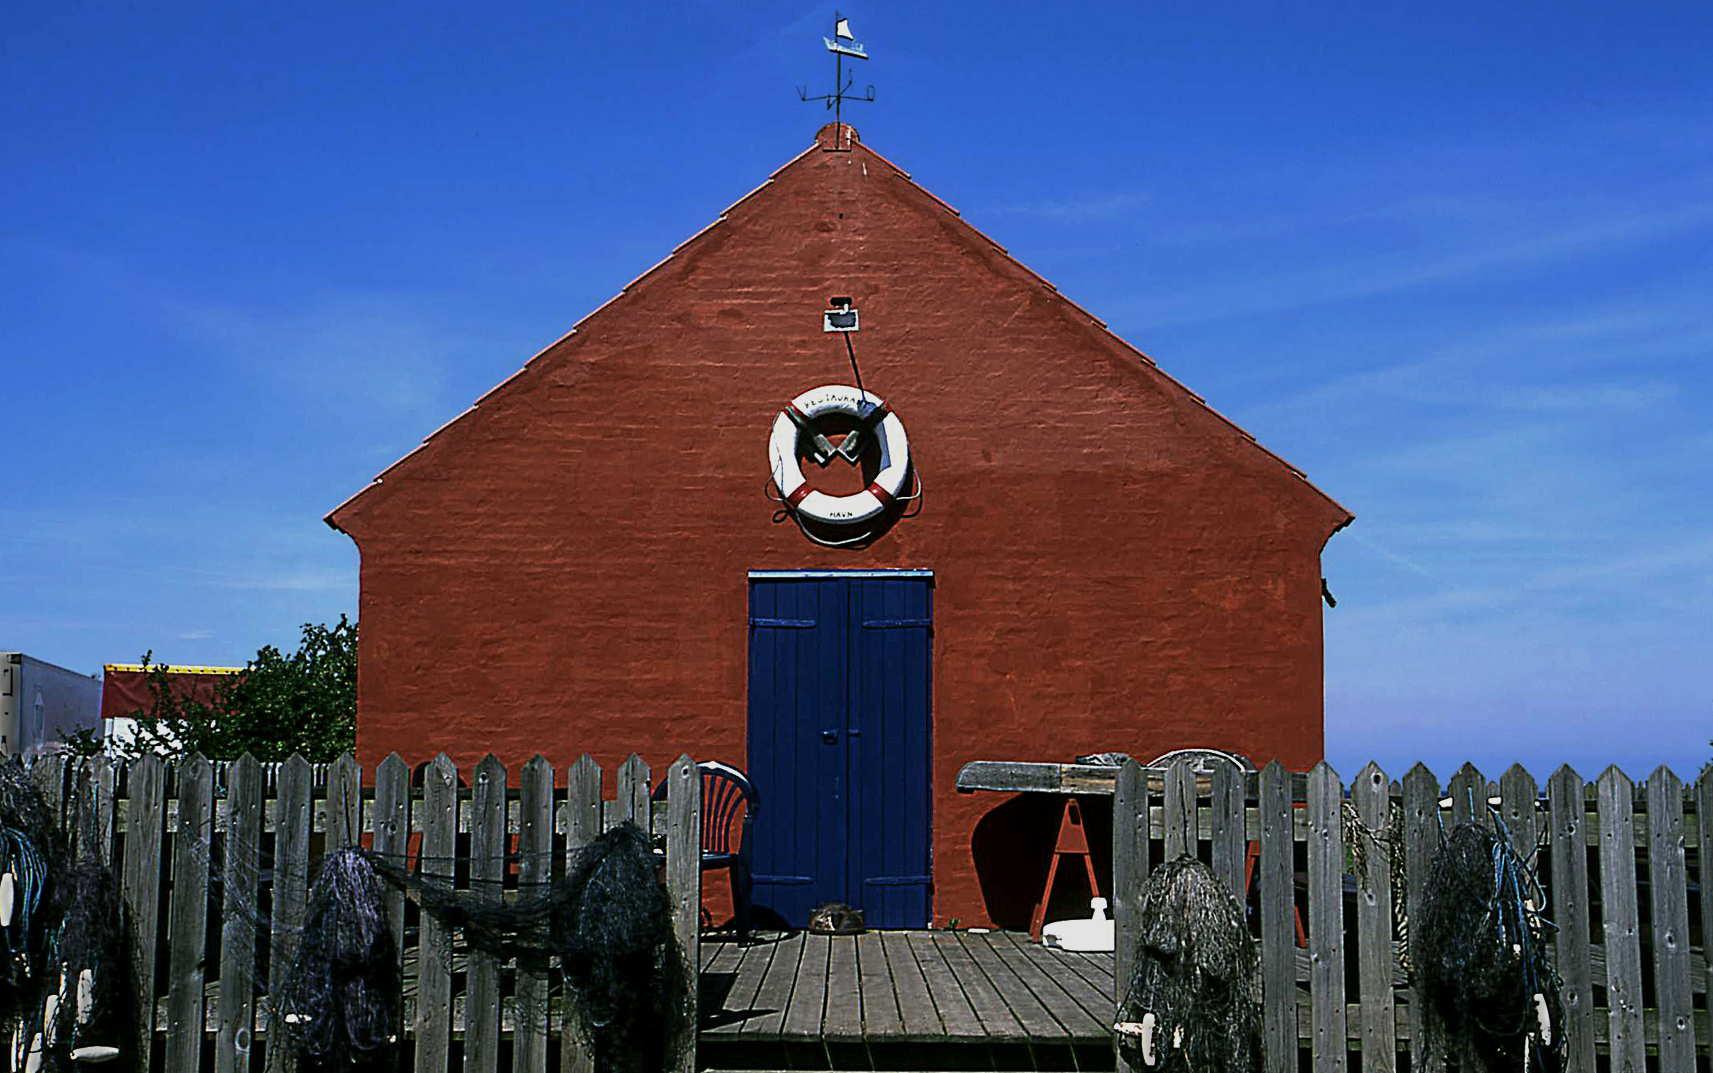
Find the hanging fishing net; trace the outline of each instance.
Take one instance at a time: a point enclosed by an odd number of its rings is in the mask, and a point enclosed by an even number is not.
[[[400,983],[397,948],[386,921],[375,869],[359,850],[344,848],[328,854],[309,892],[307,913],[297,952],[277,1013],[300,1058],[330,1070],[378,1068],[391,1061],[397,1027]]]
[[[1259,959],[1255,941],[1247,929],[1243,907],[1207,865],[1187,854],[1160,867],[1147,878],[1136,900],[1135,918],[1139,923],[1129,982],[1118,1010],[1117,1036],[1132,1063],[1145,1068],[1206,1073],[1259,1073],[1262,1055]]]
[[[671,902],[660,876],[660,863],[646,835],[633,825],[623,823],[572,854],[566,875],[541,893],[529,893],[505,903],[473,898],[446,879],[410,873],[398,860],[367,852],[363,854],[382,878],[412,891],[424,912],[461,933],[468,946],[502,958],[556,955],[583,1042],[591,1049],[599,1072],[652,1073],[668,1068],[682,1049],[689,1026],[689,978],[672,931]]]
[[[53,966],[43,975],[47,993],[40,999],[45,1070],[68,1070],[79,1068],[75,1063],[99,1062],[112,1071],[133,1068],[138,1015],[134,979],[134,949],[128,912],[115,875],[99,861],[87,860],[71,868],[59,885],[64,894],[64,914],[56,929],[52,955]]]
[[[1548,961],[1542,930],[1550,926],[1541,915],[1545,897],[1527,863],[1513,849],[1501,822],[1499,834],[1481,824],[1463,823],[1452,831],[1426,873],[1421,907],[1411,930],[1415,984],[1439,1023],[1437,1027],[1466,1070],[1521,1070],[1527,1073],[1555,1073],[1562,1068],[1562,1008],[1559,977]]]
[[[15,759],[0,761],[0,1027],[8,1040],[23,1034],[22,1046],[28,1046],[28,1033],[13,1032],[24,1019],[33,1019],[41,1007],[44,984],[42,974],[49,961],[50,924],[58,919],[53,879],[65,872],[63,846],[44,798]]]

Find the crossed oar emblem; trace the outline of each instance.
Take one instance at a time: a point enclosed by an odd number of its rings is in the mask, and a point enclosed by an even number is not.
[[[786,405],[784,412],[798,428],[801,436],[807,437],[810,444],[810,458],[824,469],[836,455],[854,466],[869,439],[876,435],[875,430],[889,412],[888,404],[881,402],[859,418],[858,424],[837,447],[817,428],[814,420],[804,415],[793,405]]]

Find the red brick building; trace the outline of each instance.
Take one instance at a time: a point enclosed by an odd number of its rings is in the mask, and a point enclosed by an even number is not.
[[[443,749],[464,765],[491,751],[515,766],[539,751],[561,767],[587,750],[609,769],[634,749],[655,766],[681,753],[731,762],[756,774],[769,844],[756,899],[791,916],[804,897],[887,901],[875,919],[1015,923],[1041,879],[1017,832],[1039,822],[1039,810],[952,789],[958,769],[971,759],[1068,760],[1078,753],[1120,749],[1144,758],[1181,746],[1213,746],[1303,769],[1323,756],[1320,549],[1353,516],[843,128],[826,127],[803,153],[327,517],[361,549],[359,752],[368,764],[395,750],[414,764]],[[865,544],[835,549],[811,542],[769,497],[768,437],[783,403],[817,386],[852,382],[844,335],[822,331],[831,297],[849,295],[861,318],[854,342],[864,383],[901,419],[923,495]],[[838,460],[803,472],[830,494],[856,493],[873,475]]]

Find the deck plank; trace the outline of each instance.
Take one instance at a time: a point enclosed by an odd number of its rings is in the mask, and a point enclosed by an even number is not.
[[[828,936],[830,950],[825,995],[822,1034],[826,1039],[845,1041],[862,1038],[864,1021],[856,936]]]
[[[948,1034],[947,1026],[942,1023],[916,955],[904,933],[890,932],[880,934],[880,945],[886,956],[886,963],[898,1005],[901,1021],[901,1035],[906,1038],[927,1039],[938,1038]]]
[[[1036,1040],[1062,1040],[1068,1035],[1064,1026],[1036,992],[1014,967],[1001,958],[993,944],[991,934],[970,934],[966,932],[957,934],[958,944],[990,982],[1006,1007],[1015,1019],[1025,1035]]]
[[[863,1034],[871,1040],[902,1036],[903,1028],[898,993],[883,945],[881,933],[870,931],[856,937]]]
[[[1011,955],[1002,950],[1002,955],[1020,958],[1028,962],[1086,1015],[1086,1023],[1079,1019],[1065,1027],[1075,1035],[1089,1033],[1104,1038],[1109,1034],[1106,1026],[1112,1019],[1114,1004],[1109,990],[1094,985],[1063,960],[1062,955],[1054,950],[1029,942],[1025,937],[1014,933],[1002,933],[1004,941],[1010,945]]]
[[[908,933],[907,948],[914,954],[929,993],[931,1002],[949,1037],[958,1038],[980,1038],[988,1034],[930,932]]]
[[[954,933],[933,933],[929,939],[943,957],[954,979],[962,990],[990,1038],[1011,1040],[1027,1038],[1028,1034],[1008,1007],[998,990],[982,971]]]
[[[700,1030],[703,1034],[724,1032],[728,1034],[737,1032],[737,1022],[726,1019],[740,1007],[733,1001],[742,980],[738,971],[745,950],[735,942],[701,943],[702,964],[699,979],[699,993],[702,1001],[699,1006]],[[721,977],[732,976],[732,982],[719,997],[719,1003],[716,1007],[711,1001],[710,988],[710,977]]]
[[[778,944],[767,942],[745,946],[735,943],[715,944],[718,952],[705,973],[732,973],[733,980],[718,1008],[702,1007],[703,1033],[723,1036],[738,1035],[754,1017],[751,1011],[758,1008],[755,1000]]]
[[[757,987],[751,1008],[763,1012],[744,1023],[741,1034],[745,1036],[778,1036],[781,1031],[797,974],[802,951],[802,936],[789,936],[770,944],[772,953]]]
[[[1000,933],[984,936],[991,951],[1016,977],[1040,1003],[1059,1025],[1066,1038],[1103,1038],[1107,1035],[1091,1010],[1086,1009],[1068,989],[1060,984],[1053,973],[1032,958],[1027,951],[1015,943],[1015,937]],[[1065,974],[1075,979],[1074,974]]]
[[[782,1036],[798,1038],[817,1038],[821,1036],[827,995],[827,977],[831,947],[830,936],[807,933],[799,936],[802,951],[792,990],[780,1031]]]

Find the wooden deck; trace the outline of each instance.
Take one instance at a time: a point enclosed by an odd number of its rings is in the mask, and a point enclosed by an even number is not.
[[[1055,1069],[1111,1069],[1112,954],[1077,954],[1047,949],[1016,933],[892,931],[850,936],[761,933],[749,945],[703,940],[701,1045],[704,1065],[716,1068],[772,1068],[787,1055],[789,1068],[891,1068],[882,1053],[923,1057],[923,1068],[945,1067],[941,1061],[927,1062],[931,1054],[944,1058],[948,1045],[964,1053],[956,1068]]]

